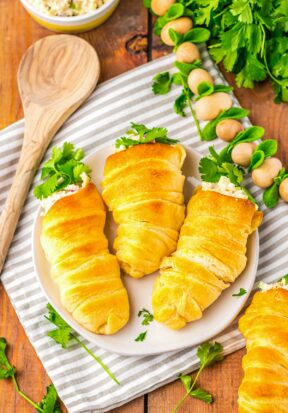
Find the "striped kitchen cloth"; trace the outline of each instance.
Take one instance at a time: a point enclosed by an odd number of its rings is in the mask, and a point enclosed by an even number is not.
[[[2,281],[21,322],[30,340],[57,389],[59,395],[71,413],[89,412],[98,413],[108,411],[154,389],[174,380],[180,372],[184,373],[197,368],[197,360],[195,348],[149,357],[128,357],[110,353],[86,341],[87,346],[109,366],[122,385],[116,386],[97,364],[77,345],[64,350],[47,336],[50,326],[43,316],[46,312],[46,299],[41,290],[33,268],[31,246],[32,225],[38,203],[34,198],[31,190],[25,204],[3,273]],[[66,123],[53,140],[53,146],[68,140],[83,148],[87,154],[106,145],[125,132],[131,121],[147,124],[167,127],[171,137],[177,137],[184,143],[190,145],[202,154],[206,154],[209,143],[199,141],[196,129],[191,117],[181,118],[173,112],[173,101],[181,91],[178,87],[165,96],[154,96],[151,91],[151,78],[160,71],[170,70],[173,65],[173,54],[165,57],[144,65],[100,85],[90,98]],[[265,210],[265,218],[260,230],[260,258],[257,276],[257,284],[261,279],[270,282],[275,281],[287,272],[288,229],[288,207],[281,202],[274,210]],[[3,205],[11,184],[20,152],[25,122],[21,120],[0,133],[0,205]],[[223,344],[226,354],[243,347],[244,341],[238,331],[236,321],[216,339]],[[223,83],[223,78],[209,57],[206,49],[202,47],[202,57],[204,66],[214,78],[216,83]],[[253,186],[250,181],[249,186],[254,196],[260,200],[262,191]],[[223,144],[219,140],[215,142],[215,148],[219,149]],[[37,175],[34,185],[40,180]],[[245,126],[250,126],[247,118]],[[51,153],[49,149],[45,161]],[[235,98],[235,105],[239,105]]]

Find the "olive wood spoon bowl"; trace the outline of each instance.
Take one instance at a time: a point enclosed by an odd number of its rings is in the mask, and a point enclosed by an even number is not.
[[[18,72],[18,85],[23,106],[25,119],[25,129],[23,143],[19,161],[14,179],[0,219],[0,273],[1,273],[9,247],[11,243],[23,205],[36,172],[48,146],[57,131],[67,119],[83,102],[93,91],[99,79],[100,67],[97,53],[90,44],[78,37],[70,35],[56,35],[46,37],[38,41],[27,50],[21,61]]]

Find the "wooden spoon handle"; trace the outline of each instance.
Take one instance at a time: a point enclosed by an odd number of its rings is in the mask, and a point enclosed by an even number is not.
[[[10,191],[0,218],[0,274],[1,274],[8,250],[12,240],[21,212],[23,206],[33,179],[46,148],[41,148],[41,145],[34,142],[26,146],[24,145],[22,149],[20,158]]]

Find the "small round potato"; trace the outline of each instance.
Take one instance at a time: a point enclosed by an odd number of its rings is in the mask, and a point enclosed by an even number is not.
[[[233,148],[231,155],[233,162],[241,166],[246,167],[250,164],[253,152],[254,152],[257,146],[254,142],[248,143],[250,142],[245,142],[247,143],[240,143]]]
[[[231,108],[232,104],[232,99],[230,95],[226,93],[222,92],[218,92],[213,94],[209,96],[204,97],[195,103],[195,109],[196,115],[199,120],[207,121],[215,119],[222,111]]]
[[[254,183],[258,186],[262,188],[266,188],[270,187],[273,183],[274,178],[278,175],[279,172],[282,167],[282,165],[281,161],[277,158],[271,157],[272,158],[265,159],[263,163],[260,167],[253,170],[252,175],[252,179]]]
[[[177,1],[175,0],[152,0],[151,5],[152,12],[159,16],[162,16],[167,12],[171,5],[175,3]]]
[[[279,193],[282,199],[286,202],[288,202],[288,178],[285,178],[281,183],[279,187]]]
[[[198,94],[198,85],[203,82],[207,82],[213,84],[213,79],[209,73],[209,72],[201,68],[198,68],[191,71],[188,77],[188,85],[190,89],[194,94]]]
[[[216,127],[216,133],[218,137],[219,138],[227,142],[229,142],[233,140],[237,134],[243,130],[244,130],[244,128],[242,124],[238,121],[234,119],[225,119],[221,121],[220,121]]]
[[[164,44],[168,45],[169,46],[173,46],[174,44],[173,40],[170,37],[169,33],[169,29],[173,29],[180,34],[184,35],[187,32],[193,27],[193,23],[191,19],[187,17],[182,17],[175,20],[168,22],[162,29],[161,34],[161,38]]]
[[[176,60],[180,62],[187,63],[192,63],[196,60],[200,59],[200,54],[198,49],[196,45],[192,43],[188,42],[183,42],[178,48],[176,52]]]

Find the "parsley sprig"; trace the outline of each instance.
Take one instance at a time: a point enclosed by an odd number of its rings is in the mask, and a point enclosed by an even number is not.
[[[216,342],[212,343],[207,342],[199,346],[197,350],[197,356],[200,363],[200,367],[193,381],[191,375],[182,375],[181,373],[179,377],[185,388],[186,393],[173,409],[172,413],[177,413],[180,408],[187,398],[188,396],[196,398],[201,400],[209,404],[213,402],[213,397],[210,393],[205,390],[201,388],[195,388],[200,375],[205,368],[215,363],[220,361],[224,359],[223,352],[223,348],[221,344]]]
[[[15,388],[16,392],[32,406],[37,412],[42,413],[61,413],[61,409],[58,400],[58,396],[55,388],[53,384],[48,386],[46,394],[40,403],[36,403],[27,396],[19,387],[16,377],[16,368],[11,365],[6,355],[7,343],[5,338],[0,337],[0,379],[7,379],[11,378]]]
[[[202,180],[207,182],[216,183],[220,180],[221,176],[225,176],[229,179],[231,183],[240,188],[247,194],[249,200],[257,205],[257,202],[248,189],[242,184],[244,179],[245,173],[244,169],[238,165],[236,165],[229,161],[229,152],[227,155],[227,146],[218,154],[212,145],[208,149],[211,154],[206,157],[201,158],[199,165],[199,170]]]
[[[119,381],[116,378],[106,365],[102,361],[99,357],[98,357],[79,339],[77,335],[74,334],[73,330],[70,326],[57,312],[52,306],[49,302],[47,306],[48,311],[48,315],[44,317],[58,328],[48,332],[48,336],[50,337],[64,348],[67,348],[69,342],[73,339],[96,361],[116,384],[120,385]]]
[[[52,157],[44,165],[41,172],[41,180],[45,181],[34,188],[34,194],[36,198],[41,199],[46,198],[51,195],[51,194],[64,188],[71,184],[80,184],[83,180],[83,173],[89,175],[91,171],[89,167],[82,162],[85,155],[82,149],[75,149],[73,143],[65,142],[61,148],[57,147],[52,147]]]
[[[149,128],[142,124],[138,124],[131,122],[131,128],[125,134],[129,136],[123,136],[117,139],[115,143],[115,147],[118,148],[124,147],[126,149],[132,146],[154,142],[165,144],[169,144],[172,145],[177,143],[179,141],[176,139],[172,139],[168,137],[168,131],[166,128],[158,127]],[[134,140],[133,135],[135,138]]]

